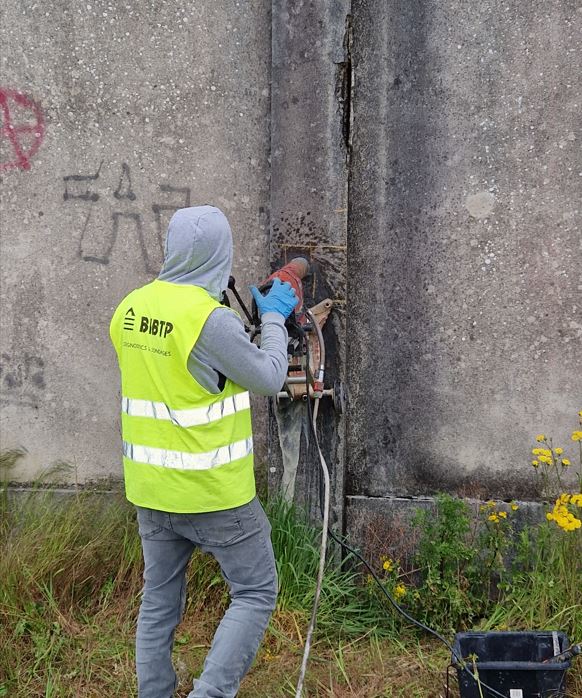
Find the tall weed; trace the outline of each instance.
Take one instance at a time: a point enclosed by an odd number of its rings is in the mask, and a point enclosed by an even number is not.
[[[518,537],[512,574],[504,590],[503,595],[490,616],[483,624],[484,629],[498,628],[509,629],[551,629],[558,628],[566,632],[573,641],[579,641],[582,637],[582,536],[560,531],[548,523],[544,523],[537,527],[524,529]]]
[[[320,531],[310,523],[304,511],[280,498],[273,498],[267,505],[266,510],[272,525],[271,535],[276,558],[279,583],[278,605],[281,610],[300,611],[306,615],[309,611],[314,599],[320,551]],[[359,635],[367,633],[372,629],[381,634],[393,634],[395,629],[392,615],[388,617],[380,599],[372,602],[361,583],[361,576],[348,556],[339,567],[330,551],[319,604],[317,626],[320,632]]]
[[[513,529],[512,512],[518,505],[489,502],[479,508],[479,514],[475,515],[465,501],[443,494],[437,496],[435,510],[419,512],[414,523],[420,530],[420,542],[415,560],[416,574],[407,576],[412,580],[403,601],[416,616],[428,625],[447,633],[477,626],[483,629],[562,629],[572,638],[582,638],[582,536],[580,531],[566,531],[545,520],[538,524],[525,526],[516,536]],[[400,568],[396,566],[385,575],[388,582],[393,585]]]

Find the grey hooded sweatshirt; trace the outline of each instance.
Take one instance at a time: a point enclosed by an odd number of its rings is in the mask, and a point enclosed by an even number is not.
[[[282,388],[287,370],[287,333],[282,315],[273,312],[262,314],[261,347],[254,345],[245,331],[242,320],[228,308],[217,308],[209,316],[189,356],[188,369],[198,383],[213,394],[221,392],[225,377],[256,394],[273,396]],[[177,210],[171,218],[166,237],[164,262],[158,278],[164,281],[203,287],[215,300],[220,300],[227,287],[232,265],[232,234],[227,218],[219,209],[211,206],[196,206]]]

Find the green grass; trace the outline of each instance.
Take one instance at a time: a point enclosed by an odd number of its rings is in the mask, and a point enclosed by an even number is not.
[[[306,517],[296,508],[277,498],[268,503],[266,510],[272,525],[272,540],[276,558],[280,589],[278,603],[280,610],[304,613],[312,607],[315,591],[315,582],[319,564],[320,540],[319,531],[309,524]],[[330,554],[322,588],[318,612],[317,628],[320,634],[334,635],[361,636],[372,630],[379,635],[396,636],[399,629],[391,615],[387,615],[380,601],[371,595],[362,587],[361,578],[350,558],[346,558],[339,568]]]
[[[485,630],[496,627],[518,629],[532,628],[536,629],[559,628],[565,631],[573,641],[582,641],[582,536],[579,532],[566,532],[559,530],[552,523],[545,523],[532,530],[526,529],[520,534],[517,544],[517,555],[514,565],[514,570],[500,601],[482,625]]]
[[[136,694],[133,660],[133,641],[142,575],[141,552],[133,508],[120,495],[73,494],[60,498],[40,487],[9,502],[5,490],[0,489],[0,695],[12,698],[55,697],[62,698],[131,696]],[[346,696],[428,698],[444,695],[444,677],[449,658],[446,649],[416,634],[385,608],[376,594],[355,573],[350,561],[342,568],[329,564],[324,583],[318,623],[306,687],[308,697]],[[268,505],[281,589],[277,608],[254,666],[241,687],[240,698],[293,696],[313,594],[319,552],[318,535],[298,510],[276,499]],[[574,586],[563,589],[560,580],[572,572],[550,542],[536,542],[538,552],[523,568],[523,577],[516,581],[511,604],[500,606],[483,623],[491,627],[536,627],[577,623],[577,609],[569,609]],[[227,591],[213,558],[196,552],[189,567],[187,611],[176,635],[174,658],[180,680],[178,696],[187,696],[193,677],[200,671],[217,623],[228,601]],[[572,695],[582,695],[582,678],[578,667],[571,672]],[[557,572],[551,587],[541,585],[549,564]],[[525,556],[530,541],[521,546]]]
[[[528,526],[515,536],[510,514],[496,523],[489,522],[488,517],[497,507],[482,506],[476,516],[464,500],[443,494],[436,497],[434,511],[421,511],[416,521],[421,534],[414,565],[419,574],[414,582],[415,590],[411,604],[414,615],[427,624],[449,634],[476,626],[487,629],[562,629],[572,640],[579,641],[582,637],[582,530],[566,531],[544,518],[539,523]],[[412,576],[406,569],[401,573],[410,580]]]

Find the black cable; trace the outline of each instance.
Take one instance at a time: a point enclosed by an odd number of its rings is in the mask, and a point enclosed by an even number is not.
[[[332,531],[328,530],[329,535],[342,547],[358,558],[365,566],[371,574],[390,603],[395,609],[399,613],[411,623],[423,630],[433,635],[441,641],[450,651],[456,658],[456,654],[451,644],[441,634],[427,626],[406,612],[393,598],[387,591],[379,578],[369,563],[353,548],[336,536]]]
[[[468,669],[464,659],[458,656],[454,648],[444,636],[412,616],[400,606],[388,592],[369,563],[353,548],[336,536],[329,526],[327,534],[343,548],[355,556],[368,570],[393,608],[410,623],[432,635],[445,645],[459,664],[471,677],[477,684],[499,698],[508,698],[503,694],[480,680],[478,676]],[[305,342],[306,364],[306,379],[308,419],[310,427],[316,446],[320,449],[319,439],[312,419],[311,400],[309,393],[309,381],[310,367],[309,344],[305,330],[296,322],[295,327]],[[323,517],[323,494],[321,486],[321,473],[319,479],[319,491],[320,509]]]
[[[328,533],[332,539],[336,541],[340,546],[354,555],[362,562],[369,571],[393,607],[404,617],[410,622],[427,632],[432,634],[445,644],[450,651],[455,655],[453,648],[447,640],[443,636],[438,633],[414,618],[401,608],[387,591],[373,569],[367,561],[355,550],[336,536],[332,530],[328,527]],[[311,416],[311,402],[308,393],[307,407],[311,432],[317,445],[319,441]],[[309,345],[305,333],[301,327],[301,331],[306,340],[306,360],[307,368],[309,371]],[[321,512],[323,515],[323,502],[321,488],[319,494]]]
[[[507,698],[506,696],[484,682],[468,669],[464,659],[458,655],[454,648],[445,637],[435,630],[431,628],[412,616],[400,606],[388,592],[371,566],[364,557],[353,548],[336,536],[332,530],[328,526],[328,535],[343,548],[355,556],[367,569],[393,608],[403,617],[409,622],[426,632],[432,635],[445,645],[455,659],[459,664],[473,679],[476,683],[499,698]]]
[[[336,536],[332,529],[328,526],[328,535],[345,550],[354,555],[366,567],[393,608],[410,623],[438,639],[450,651],[452,656],[477,684],[499,698],[508,698],[495,689],[482,681],[467,666],[463,658],[458,656],[453,647],[444,636],[412,616],[401,607],[388,592],[371,566],[364,557],[353,548]],[[316,445],[319,449],[319,439],[313,423],[311,400],[309,392],[310,382],[310,364],[309,345],[307,334],[301,325],[296,321],[289,324],[296,330],[305,343],[306,367],[306,397],[309,427]],[[318,469],[318,488],[320,512],[323,517],[324,500],[322,488],[322,476],[321,469]],[[448,671],[447,673],[447,694],[448,692]]]

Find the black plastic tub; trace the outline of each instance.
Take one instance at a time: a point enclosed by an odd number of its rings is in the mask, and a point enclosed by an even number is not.
[[[474,672],[472,655],[474,655],[480,681],[494,689],[507,698],[562,698],[566,696],[566,672],[572,662],[548,663],[543,662],[565,651],[569,647],[568,639],[563,632],[549,631],[537,632],[474,632],[458,633],[455,637],[452,663],[457,669],[461,698],[498,698],[495,693],[481,686],[482,695],[478,685],[469,672]],[[460,664],[458,657],[466,662],[465,668]]]

